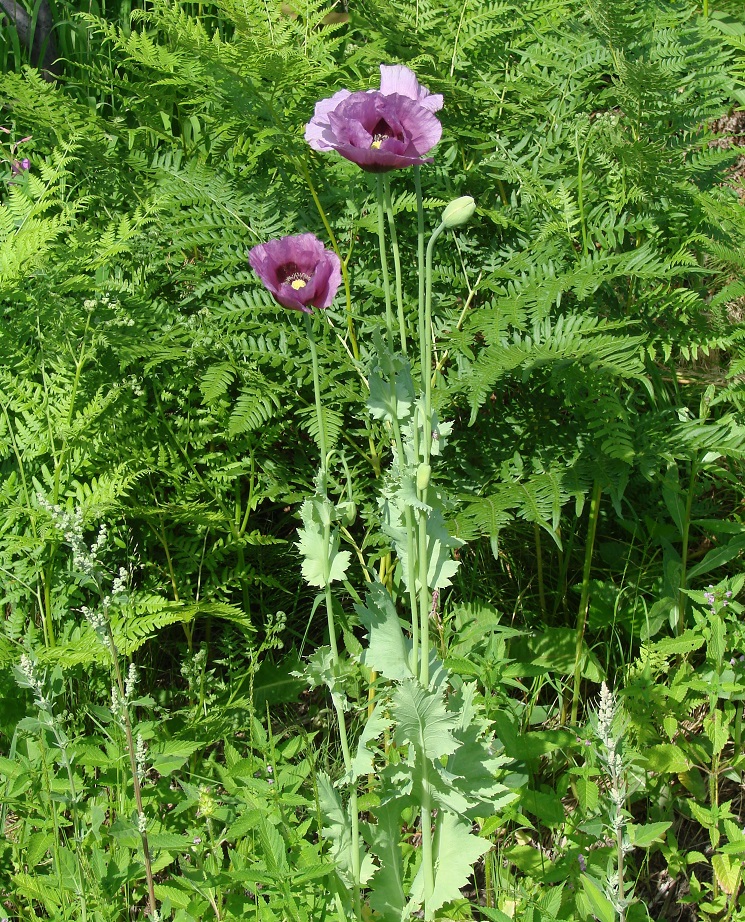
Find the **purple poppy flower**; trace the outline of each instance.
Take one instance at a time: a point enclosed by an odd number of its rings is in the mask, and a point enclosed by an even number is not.
[[[327,250],[313,234],[307,233],[273,240],[253,247],[249,254],[249,262],[265,286],[279,303],[286,308],[311,313],[313,307],[325,309],[331,304],[341,281],[341,266],[339,258],[334,252]]]
[[[23,171],[29,171],[31,164],[29,158],[24,158],[20,160],[14,160],[11,165],[11,171],[13,175],[16,175]]]
[[[381,87],[379,91],[351,92],[343,89],[330,98],[317,103],[313,117],[306,127],[305,137],[311,147],[319,151],[334,150],[369,172],[384,172],[433,160],[424,155],[441,140],[442,126],[434,113],[442,107],[442,96],[420,86],[414,73],[403,65],[389,66],[381,65]]]

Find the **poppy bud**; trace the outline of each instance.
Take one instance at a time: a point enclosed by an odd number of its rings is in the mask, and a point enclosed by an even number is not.
[[[431,466],[424,462],[423,462],[418,465],[416,480],[416,486],[418,491],[425,490],[429,486],[431,473]]]
[[[351,500],[340,502],[336,507],[336,511],[343,526],[349,527],[355,523],[357,512],[356,504]]]
[[[473,217],[476,207],[474,199],[470,196],[462,196],[449,203],[442,215],[442,223],[446,228],[451,229],[466,223]]]

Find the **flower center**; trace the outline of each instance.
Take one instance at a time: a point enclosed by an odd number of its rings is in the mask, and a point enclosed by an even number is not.
[[[306,287],[311,277],[308,273],[304,272],[294,263],[288,263],[279,267],[277,271],[277,277],[280,284],[288,283],[295,290],[299,290]]]
[[[373,129],[373,139],[371,143],[371,149],[380,149],[383,141],[396,136],[395,133],[384,119],[380,119]]]

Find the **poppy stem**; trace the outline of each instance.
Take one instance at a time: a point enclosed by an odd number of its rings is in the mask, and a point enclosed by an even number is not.
[[[386,314],[387,343],[389,348],[393,349],[393,318],[392,303],[385,237],[385,209],[382,174],[376,174],[377,220],[381,269],[385,299]]]
[[[326,215],[314,185],[305,159],[298,159],[298,164],[305,179],[317,209],[334,251],[340,259],[342,278],[344,284],[346,300],[347,326],[350,344],[354,358],[359,362],[360,354],[354,327],[351,300],[351,291],[347,263],[342,256],[336,237]]]
[[[315,398],[318,432],[318,441],[321,458],[321,468],[322,474],[325,478],[327,459],[327,453],[326,436],[321,394],[318,358],[316,344],[314,336],[312,319],[310,313],[304,313],[304,318],[307,337],[311,355]]]
[[[397,310],[402,355],[407,356],[407,343],[405,317],[403,302],[402,279],[400,256],[395,225],[395,221],[390,188],[390,179],[386,172],[383,177],[384,204],[387,215],[394,263]]]

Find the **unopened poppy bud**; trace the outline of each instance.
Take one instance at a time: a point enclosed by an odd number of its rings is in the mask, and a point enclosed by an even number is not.
[[[417,490],[425,490],[429,485],[431,473],[431,466],[428,464],[423,462],[419,464],[417,471],[416,484]]]
[[[474,199],[470,196],[462,196],[452,201],[445,209],[442,215],[442,222],[446,228],[452,229],[468,222],[473,216],[476,209],[476,205]]]
[[[349,527],[355,523],[357,511],[356,505],[351,499],[338,504],[336,508],[341,522],[345,527]]]

